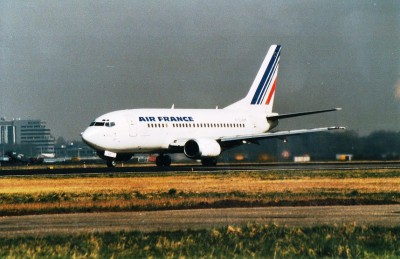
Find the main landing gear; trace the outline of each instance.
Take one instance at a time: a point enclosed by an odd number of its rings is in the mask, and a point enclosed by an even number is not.
[[[201,161],[202,165],[205,166],[215,166],[217,163],[217,158],[215,157],[208,157],[206,158],[202,158]]]
[[[156,165],[159,166],[170,166],[171,164],[171,160],[170,156],[161,154],[158,157],[157,155],[156,161]]]

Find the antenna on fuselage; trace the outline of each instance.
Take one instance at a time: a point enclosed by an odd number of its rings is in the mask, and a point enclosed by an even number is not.
[[[174,105],[173,103],[171,109],[174,109]]]

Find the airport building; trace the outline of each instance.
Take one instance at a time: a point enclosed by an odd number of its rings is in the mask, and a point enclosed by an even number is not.
[[[19,119],[7,120],[1,117],[0,122],[0,144],[3,148],[7,145],[25,145],[30,147],[34,149],[34,153],[54,153],[55,140],[51,133],[50,129],[46,128],[46,122],[39,120],[23,120]]]
[[[11,125],[1,125],[1,121],[0,124],[0,144],[15,144],[15,127]]]

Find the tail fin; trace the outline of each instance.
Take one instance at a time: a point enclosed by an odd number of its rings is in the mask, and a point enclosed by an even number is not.
[[[277,79],[281,49],[281,45],[272,45],[269,50],[256,76],[246,97],[224,108],[227,109],[236,109],[241,110],[256,109],[262,111],[266,113],[271,113],[273,105]]]

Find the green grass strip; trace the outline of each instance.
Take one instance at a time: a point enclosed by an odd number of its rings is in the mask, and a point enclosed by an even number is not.
[[[250,224],[245,226],[231,226],[209,230],[163,231],[150,233],[136,232],[100,233],[60,236],[32,237],[0,238],[0,258],[58,258],[75,257],[110,258],[147,258],[151,257],[160,258],[180,258],[185,257],[194,258],[215,257],[219,258],[278,257],[338,257],[342,258],[385,257],[400,257],[400,227],[389,228],[385,227],[348,225],[322,226],[306,228],[290,228],[273,225]]]

